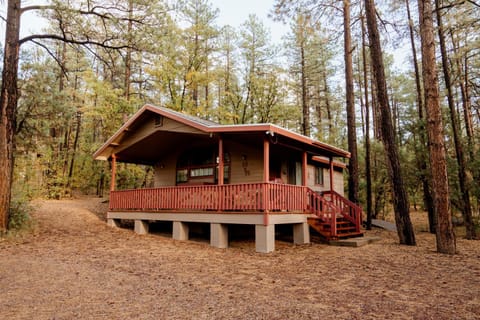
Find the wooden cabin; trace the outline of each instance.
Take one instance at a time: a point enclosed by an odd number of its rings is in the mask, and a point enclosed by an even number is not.
[[[210,242],[212,246],[223,248],[228,247],[228,227],[234,224],[255,225],[255,242],[257,252],[272,252],[275,245],[275,225],[292,225],[294,244],[310,243],[310,226],[326,240],[361,235],[361,208],[344,198],[343,173],[345,164],[334,159],[348,158],[350,154],[342,149],[314,140],[272,124],[223,125],[161,107],[146,104],[112,136],[94,155],[94,159],[111,161],[112,172],[109,211],[107,215],[108,224],[116,227],[121,219],[135,220],[135,232],[143,234],[148,232],[150,221],[173,221],[173,239],[186,240],[189,236],[189,226],[195,223],[210,223]],[[127,190],[116,190],[115,182],[116,166],[118,162],[152,165],[155,169],[154,188]]]

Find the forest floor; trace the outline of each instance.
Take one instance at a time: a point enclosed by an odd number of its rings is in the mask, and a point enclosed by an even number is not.
[[[268,254],[256,253],[253,239],[232,241],[229,249],[210,248],[207,238],[199,241],[176,241],[164,234],[152,234],[141,236],[128,229],[107,227],[105,220],[106,205],[100,199],[83,198],[72,200],[50,201],[34,201],[35,231],[14,238],[0,239],[0,319],[480,319],[480,242],[457,239],[458,254],[453,256],[435,253],[435,238],[426,232],[424,213],[413,213],[418,245],[414,247],[398,246],[396,233],[380,230],[368,231],[367,235],[381,236],[382,240],[360,248],[336,247],[318,243],[296,246],[289,242],[277,240],[275,252]]]

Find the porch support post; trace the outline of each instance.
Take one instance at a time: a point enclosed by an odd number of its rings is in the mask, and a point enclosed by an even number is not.
[[[112,165],[111,172],[111,178],[110,191],[115,191],[116,181],[116,155],[114,154],[112,154],[112,158],[111,167]]]
[[[263,181],[265,182],[269,182],[270,177],[269,176],[269,155],[270,157],[269,150],[269,142],[268,137],[265,137],[264,140],[264,164]]]
[[[173,239],[178,240],[188,240],[189,236],[189,231],[188,224],[183,222],[178,221],[174,221],[173,224],[173,236],[172,234]]]
[[[134,229],[135,233],[142,235],[148,234],[149,229],[149,225],[147,221],[141,220],[135,220],[134,225]]]
[[[210,245],[217,248],[228,248],[228,227],[226,224],[212,223],[210,225],[211,230],[211,234]]]
[[[120,227],[120,220],[118,219],[108,218],[107,221],[107,225],[111,227],[116,227],[116,228]]]
[[[304,151],[302,154],[302,186],[307,186],[307,152]]]
[[[330,186],[330,191],[334,191],[334,187],[333,174],[334,167],[333,166],[333,159],[331,156],[329,159],[329,170]]]
[[[223,140],[221,136],[219,137],[218,146],[218,155],[219,159],[218,168],[218,180],[217,184],[219,185],[223,185],[224,183],[224,157],[223,144]]]
[[[275,234],[274,230],[275,224],[271,224],[269,225],[255,225],[255,240],[256,252],[265,253],[273,252],[275,248]]]
[[[305,223],[301,223],[293,224],[293,236],[294,244],[306,244],[310,243],[310,239],[309,226],[307,222],[303,222]]]
[[[264,139],[264,169],[263,179],[264,183],[263,188],[262,197],[264,216],[264,226],[268,226],[269,224],[269,218],[268,214],[269,206],[269,188],[268,183],[270,178],[269,175],[269,165],[270,159],[269,161],[270,155],[269,146],[270,146],[268,137],[266,136]]]

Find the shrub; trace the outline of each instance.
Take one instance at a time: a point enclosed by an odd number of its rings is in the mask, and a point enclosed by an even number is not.
[[[27,200],[23,199],[12,199],[10,207],[8,227],[9,231],[18,231],[28,229],[32,226],[32,220],[30,214],[32,210]]]

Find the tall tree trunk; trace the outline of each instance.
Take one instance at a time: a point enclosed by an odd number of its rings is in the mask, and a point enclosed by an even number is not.
[[[416,158],[417,166],[419,170],[419,178],[422,183],[423,193],[423,198],[424,206],[428,213],[429,229],[430,233],[435,234],[436,220],[432,195],[430,188],[429,176],[427,174],[427,158],[423,149],[427,148],[424,122],[425,122],[424,112],[423,94],[421,86],[420,74],[414,37],[414,29],[410,11],[409,0],[406,0],[406,5],[409,27],[410,40],[412,52],[414,68],[417,100],[417,107],[419,119],[419,141],[421,148],[417,153]]]
[[[303,38],[300,45],[300,49],[301,61],[300,60],[301,68],[301,89],[302,95],[301,93],[302,115],[302,134],[306,136],[310,136],[310,116],[308,99],[307,94],[307,84],[306,69],[305,52],[305,48],[304,46],[305,42]]]
[[[366,37],[364,16],[362,13],[361,18],[362,40],[362,50],[363,72],[364,91],[365,105],[365,165],[366,187],[366,207],[367,219],[366,226],[367,230],[371,230],[372,216],[372,192],[371,157],[370,132],[370,113],[369,98],[368,75],[368,69],[366,49]]]
[[[468,52],[461,57],[456,59],[456,66],[458,74],[461,75],[458,80],[461,94],[464,121],[467,138],[468,152],[471,163],[476,157],[475,155],[479,147],[475,143],[473,125],[473,119],[471,107],[469,84]],[[475,166],[471,166],[470,168],[473,177],[473,181],[480,181],[480,169]],[[452,33],[451,38],[454,56],[459,56],[459,51],[460,41],[456,42]],[[478,190],[474,193],[478,201],[480,197]],[[464,64],[462,67],[462,59]]]
[[[347,122],[348,148],[351,155],[348,168],[349,173],[348,182],[348,193],[350,201],[358,204],[358,191],[359,187],[358,176],[358,161],[357,152],[356,129],[353,83],[353,68],[351,43],[350,20],[350,0],[343,0],[344,48],[345,70],[346,100]]]
[[[330,93],[328,85],[326,67],[325,65],[322,72],[323,77],[322,77],[325,96],[325,105],[327,114],[328,128],[328,140],[329,142],[333,142],[333,138],[334,134],[333,129],[333,124],[331,108],[330,101]]]
[[[131,46],[131,42],[133,22],[132,20],[133,16],[133,0],[129,0],[129,18],[127,26],[127,36],[129,40],[129,47],[126,48],[125,64],[124,95],[127,101],[131,100],[130,99],[131,74],[131,70],[132,50],[130,47]]]
[[[410,218],[408,196],[406,192],[401,169],[398,151],[398,147],[396,144],[388,98],[382,51],[380,41],[376,19],[376,12],[373,0],[365,0],[365,7],[367,24],[371,50],[371,63],[375,77],[378,103],[380,104],[379,111],[381,119],[381,126],[382,140],[385,148],[387,165],[393,193],[393,200],[394,204],[395,218],[400,244],[411,245],[416,244],[413,228]]]
[[[0,232],[5,232],[8,227],[9,212],[11,197],[11,190],[13,178],[13,164],[14,160],[13,156],[15,148],[14,136],[16,124],[16,115],[18,95],[17,80],[19,53],[19,38],[20,24],[21,4],[21,0],[9,0],[8,3],[3,64],[2,79],[0,99],[0,172],[2,172],[2,177],[0,180]]]
[[[447,99],[450,112],[450,116],[453,134],[456,155],[458,167],[458,174],[460,191],[462,198],[462,213],[466,229],[466,238],[471,240],[476,238],[475,226],[473,221],[471,204],[470,199],[470,193],[467,184],[467,167],[464,154],[462,140],[460,135],[459,122],[453,98],[452,86],[451,82],[450,71],[444,34],[443,30],[443,26],[440,0],[435,0],[436,15],[438,28],[437,30],[439,38],[441,53],[444,78],[445,84],[447,91]]]
[[[67,190],[70,190],[71,186],[71,182],[73,175],[75,158],[78,145],[79,135],[80,137],[81,123],[81,119],[82,115],[80,111],[77,111],[76,116],[76,127],[75,136],[73,144],[72,158],[71,156],[69,171],[67,181]]]
[[[422,65],[423,81],[425,93],[425,103],[427,115],[427,120],[426,124],[429,144],[430,164],[432,175],[432,188],[436,214],[438,218],[436,230],[436,237],[437,251],[442,253],[455,254],[456,250],[456,241],[452,223],[447,170],[446,152],[445,148],[442,118],[440,104],[438,80],[436,71],[435,48],[434,32],[432,12],[432,5],[430,0],[418,0],[418,4],[422,50]]]

